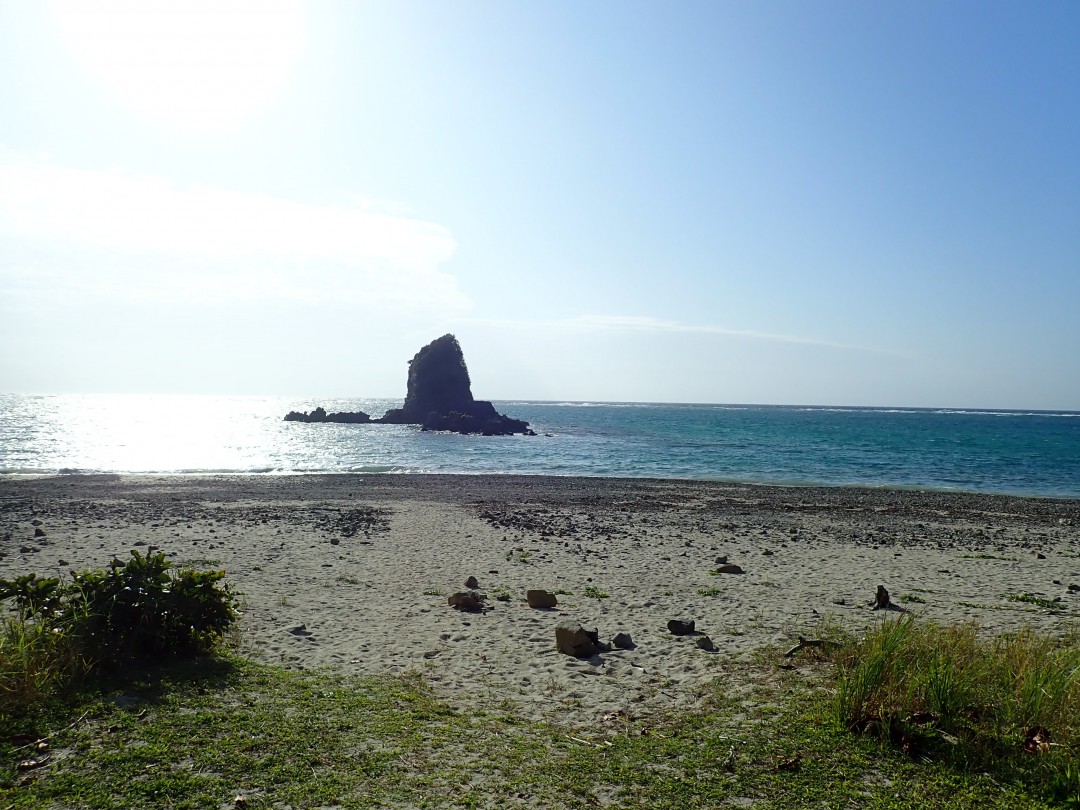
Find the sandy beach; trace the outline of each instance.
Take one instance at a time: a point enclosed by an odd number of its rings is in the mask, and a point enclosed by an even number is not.
[[[868,607],[879,584],[889,589],[894,605],[936,622],[975,620],[989,633],[1029,626],[1061,633],[1080,616],[1080,501],[869,489],[768,487],[685,481],[493,476],[334,475],[326,476],[148,477],[88,476],[7,480],[0,483],[0,575],[63,573],[127,558],[132,550],[160,550],[178,565],[223,569],[242,606],[237,639],[242,653],[269,663],[353,673],[421,673],[452,706],[507,705],[530,716],[585,723],[693,703],[698,685],[747,661],[764,649],[788,647],[801,635],[814,636],[823,620],[857,631],[883,618]],[[634,645],[578,660],[556,650],[555,627],[566,620],[597,628],[602,642],[627,632]],[[487,601],[481,612],[461,612],[446,603],[473,576]],[[524,598],[528,589],[546,589],[559,599],[554,609],[530,608]],[[695,620],[696,634],[676,637],[666,624],[677,617]],[[723,563],[735,563],[744,573],[715,573]],[[710,652],[697,644],[704,634],[716,645]],[[1022,595],[1053,602],[1053,609],[1026,599]]]

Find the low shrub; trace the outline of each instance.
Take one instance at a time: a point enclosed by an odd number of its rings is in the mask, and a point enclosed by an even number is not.
[[[59,686],[75,684],[93,669],[109,669],[142,656],[161,659],[205,653],[219,641],[235,619],[235,602],[220,571],[174,570],[162,553],[144,556],[136,552],[126,564],[115,559],[108,569],[72,572],[70,580],[33,574],[0,580],[0,600],[13,602],[16,614],[7,618],[0,634],[0,701],[9,708],[36,700]]]

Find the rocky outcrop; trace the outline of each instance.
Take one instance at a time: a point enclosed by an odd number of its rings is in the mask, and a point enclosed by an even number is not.
[[[453,335],[447,334],[425,346],[410,360],[406,396],[403,407],[389,410],[380,418],[373,419],[364,412],[327,414],[321,406],[308,413],[291,411],[284,420],[311,423],[334,422],[352,424],[380,423],[385,424],[416,424],[426,431],[450,431],[464,434],[505,435],[519,434],[534,435],[527,422],[499,414],[491,403],[473,399],[469,375],[459,343]]]
[[[420,424],[423,430],[443,430],[466,434],[507,435],[518,433],[534,435],[527,422],[498,414],[490,402],[473,399],[469,375],[459,343],[453,335],[447,334],[425,346],[410,360],[405,401],[401,408],[389,410],[380,418],[372,421],[390,424]]]
[[[284,418],[285,421],[293,421],[309,423],[330,423],[363,424],[371,422],[370,416],[363,412],[346,412],[328,413],[320,406],[309,413],[294,411],[289,412]]]

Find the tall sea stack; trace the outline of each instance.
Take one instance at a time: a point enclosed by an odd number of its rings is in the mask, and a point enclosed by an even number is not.
[[[402,408],[388,410],[382,418],[373,421],[392,424],[420,424],[423,430],[444,430],[462,433],[493,435],[508,435],[518,433],[532,435],[527,422],[498,414],[491,403],[473,398],[469,376],[461,348],[455,336],[446,334],[420,349],[409,363],[406,398]]]

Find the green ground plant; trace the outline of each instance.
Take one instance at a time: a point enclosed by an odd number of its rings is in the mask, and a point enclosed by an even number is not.
[[[15,614],[5,618],[0,640],[0,715],[17,712],[30,702],[46,698],[51,692],[79,685],[90,672],[114,669],[135,659],[188,657],[209,651],[219,641],[236,618],[235,601],[224,583],[224,572],[174,569],[162,553],[144,556],[137,552],[125,563],[115,559],[108,569],[72,572],[69,579],[31,574],[0,580],[0,602],[9,602]]]
[[[848,730],[880,736],[914,756],[948,762],[966,771],[991,769],[1017,780],[1050,785],[1056,800],[1080,808],[1080,638],[1057,639],[1028,630],[995,638],[984,638],[974,623],[946,626],[918,622],[909,615],[900,619],[882,621],[860,642],[847,644],[832,656],[838,668],[835,710],[840,726]]]

